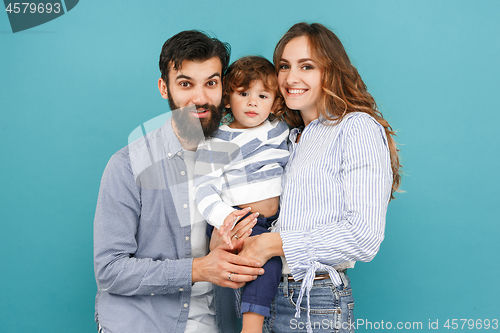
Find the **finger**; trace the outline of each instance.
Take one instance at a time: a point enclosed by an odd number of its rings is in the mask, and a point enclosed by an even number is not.
[[[243,216],[250,212],[251,208],[252,207],[246,207],[245,209],[233,211],[231,214],[234,218],[234,219],[231,224],[230,228],[233,229],[236,224],[240,219]]]
[[[231,272],[233,272],[231,279],[232,281],[241,282],[246,282],[254,280],[258,276],[264,274],[264,270],[263,268],[259,268],[244,266],[233,265],[229,268]]]
[[[248,220],[246,219],[238,224],[232,231],[232,237],[230,238],[237,240],[249,236],[251,232],[249,233],[256,224],[258,219],[254,218],[253,220]]]
[[[232,271],[230,281],[228,278],[228,281],[235,283],[239,283],[243,284],[247,282],[255,280],[257,277],[257,275],[250,275],[238,274]]]
[[[221,281],[220,286],[228,288],[237,289],[243,287],[245,284],[245,282],[233,282],[226,279],[226,281]]]
[[[262,267],[261,263],[257,260],[241,256],[231,253],[227,252],[227,257],[224,259],[228,262],[232,264],[240,266],[257,267]],[[236,248],[241,248],[243,244],[243,240],[239,240],[232,243],[235,249]]]
[[[251,207],[247,207],[245,208],[240,210],[236,210],[231,213],[235,216],[243,216],[247,214],[249,211],[250,213]]]
[[[242,210],[236,210],[234,211],[226,217],[221,227],[232,229],[234,224],[238,221],[240,217],[245,215],[250,211],[250,207],[248,207]]]
[[[251,228],[256,224],[259,213],[257,212],[252,214],[251,214],[247,217],[239,222],[233,229],[233,232],[238,232],[238,235],[243,235],[248,228]]]
[[[229,235],[227,234],[226,233],[223,237],[224,242],[228,245],[231,250],[235,248],[234,247],[231,241],[231,239]]]

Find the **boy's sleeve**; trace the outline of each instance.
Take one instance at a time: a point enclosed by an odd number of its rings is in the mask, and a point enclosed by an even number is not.
[[[223,143],[212,143],[214,142],[198,147],[196,154],[195,175],[194,183],[195,187],[195,199],[198,209],[207,222],[216,228],[220,228],[227,216],[232,213],[235,209],[224,202],[221,197],[221,192],[225,182],[225,172],[231,163],[232,159],[231,156],[234,156],[234,147],[228,145]]]

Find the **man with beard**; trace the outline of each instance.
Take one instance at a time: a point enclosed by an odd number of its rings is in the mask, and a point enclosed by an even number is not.
[[[221,117],[222,77],[229,63],[229,46],[198,31],[184,31],[166,40],[160,55],[161,77],[158,82],[160,93],[170,104],[173,116],[163,126],[115,153],[106,166],[101,183],[94,224],[94,269],[98,288],[95,317],[99,332],[141,333],[164,332],[228,332],[235,330],[235,318],[223,318],[219,315],[231,315],[232,300],[225,300],[223,295],[233,295],[220,289],[214,300],[213,284],[237,289],[264,272],[257,261],[243,258],[231,253],[226,245],[218,245],[209,253],[205,234],[206,224],[195,206],[192,181],[195,159],[195,150],[201,139],[210,137],[217,131]],[[236,238],[242,238],[252,226],[256,217],[252,215],[241,222],[242,228],[235,228]]]

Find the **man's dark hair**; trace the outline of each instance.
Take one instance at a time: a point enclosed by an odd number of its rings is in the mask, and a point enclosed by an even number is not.
[[[168,76],[171,63],[176,71],[182,66],[182,62],[186,60],[191,61],[205,61],[217,56],[220,60],[222,65],[222,71],[221,76],[225,73],[229,64],[230,56],[230,44],[222,42],[216,38],[212,38],[203,32],[194,30],[183,31],[169,38],[164,44],[160,55],[159,66],[161,73],[161,78],[168,84]]]

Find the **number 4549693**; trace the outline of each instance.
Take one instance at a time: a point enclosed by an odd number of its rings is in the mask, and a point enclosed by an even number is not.
[[[448,319],[443,326],[448,329],[498,329],[498,319],[491,319],[493,320],[485,319],[483,320],[479,319],[475,320],[471,319]]]
[[[54,4],[48,3],[38,3],[40,4],[32,3],[9,3],[7,7],[6,6],[6,11],[9,13],[19,14],[20,13],[24,14],[29,13],[41,13],[39,14],[45,13],[49,14],[53,12],[54,13],[60,13],[61,9],[61,3],[55,3]]]

